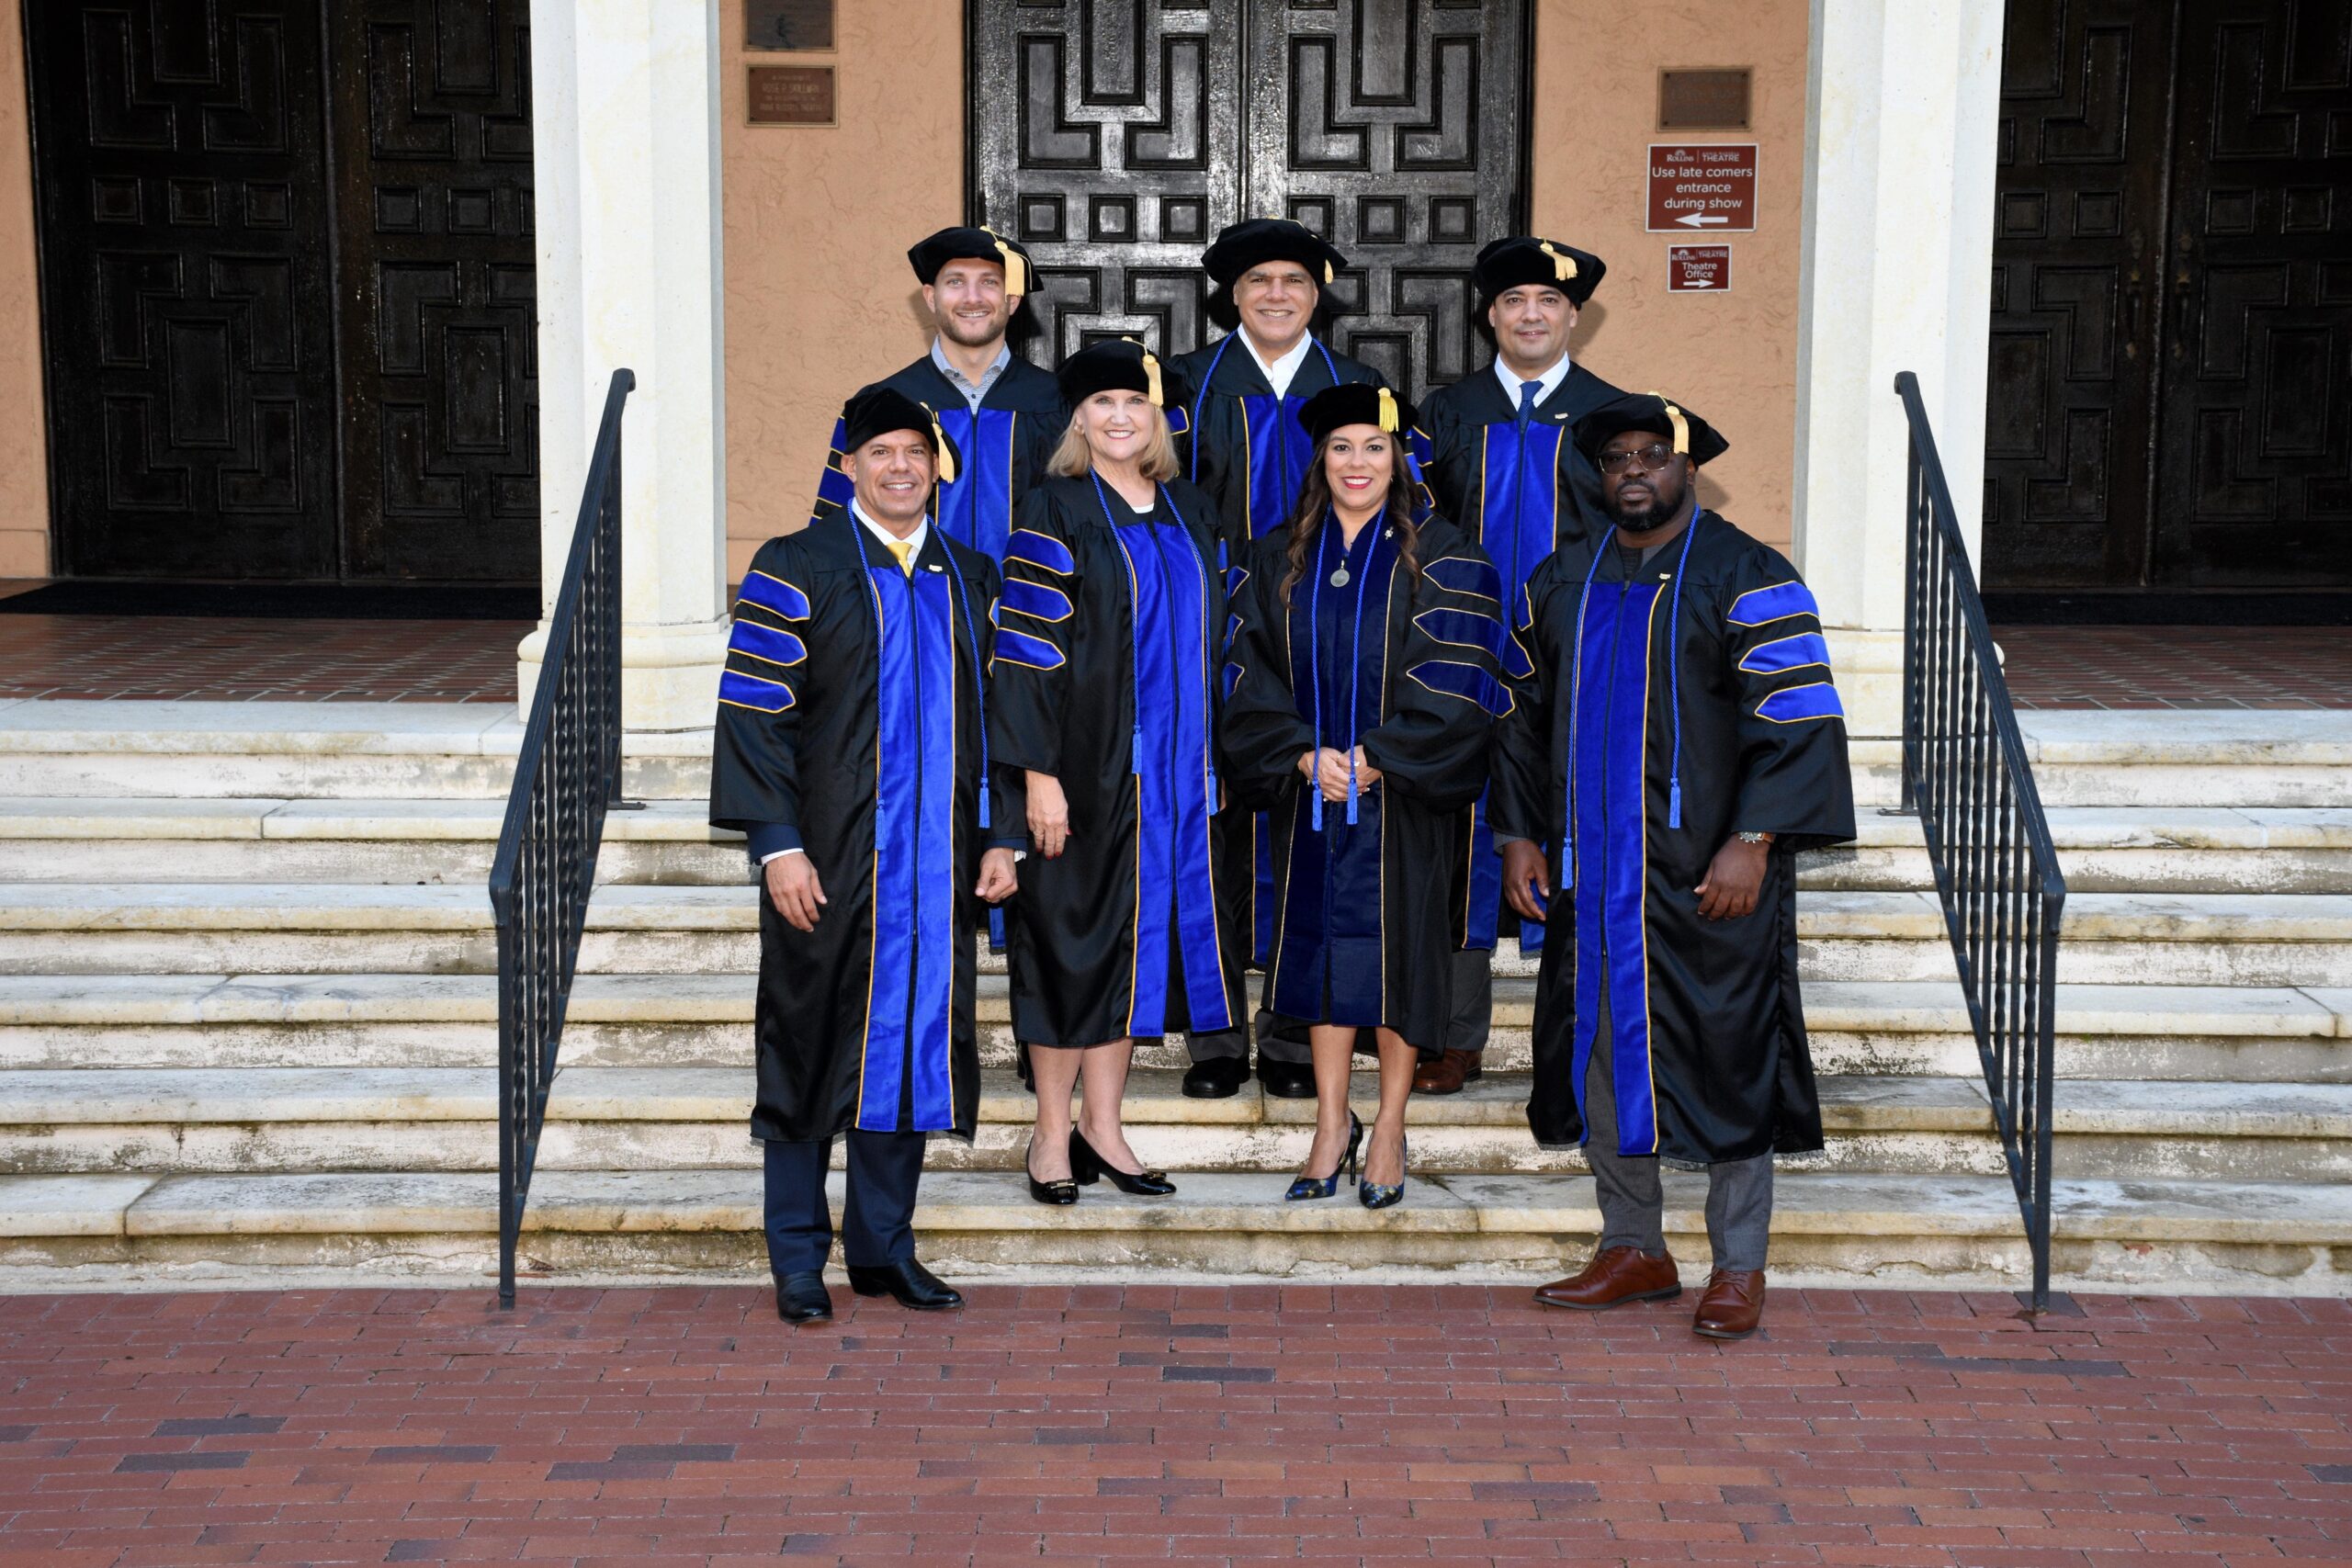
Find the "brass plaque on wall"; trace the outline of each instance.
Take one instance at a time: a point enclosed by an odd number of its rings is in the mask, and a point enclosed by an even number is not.
[[[744,47],[752,50],[811,51],[834,50],[834,0],[744,0],[745,13]]]
[[[758,125],[831,126],[837,125],[835,69],[831,66],[752,66],[748,67],[748,124]]]
[[[1750,124],[1751,71],[1741,69],[1669,69],[1659,72],[1659,130],[1748,129]]]

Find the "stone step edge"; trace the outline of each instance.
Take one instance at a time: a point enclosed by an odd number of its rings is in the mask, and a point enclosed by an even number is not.
[[[1374,1213],[1351,1201],[1284,1204],[1261,1175],[1171,1172],[1181,1190],[1172,1200],[1132,1200],[1097,1189],[1068,1209],[1031,1202],[1015,1173],[938,1172],[927,1174],[915,1224],[932,1233],[1538,1234],[1590,1233],[1599,1222],[1589,1176],[1417,1176],[1403,1205]],[[0,1177],[0,1241],[63,1237],[481,1235],[495,1231],[497,1178],[493,1173],[316,1175]],[[2057,1236],[2065,1241],[2352,1245],[2352,1185],[2067,1179],[2052,1186]],[[1773,1232],[1782,1235],[1978,1236],[2014,1240],[2021,1224],[2009,1183],[2002,1177],[1912,1179],[1795,1172],[1778,1177]],[[760,1229],[759,1175],[750,1170],[650,1172],[544,1171],[535,1181],[525,1220],[526,1232],[617,1235]],[[1667,1228],[1682,1233],[1703,1228],[1704,1179],[1669,1173]]]
[[[496,1119],[494,1086],[481,1068],[82,1068],[0,1070],[0,1130],[225,1125],[259,1129],[290,1125],[485,1123]],[[2214,1139],[2352,1140],[2352,1085],[2069,1079],[2056,1097],[2052,1128],[2058,1135]],[[579,1067],[560,1071],[549,1097],[548,1125],[743,1126],[755,1085],[752,1067]],[[1938,1076],[1824,1075],[1818,1081],[1826,1131],[1832,1134],[1920,1133],[1992,1134],[1995,1123],[1982,1080]],[[1183,1097],[1175,1069],[1144,1068],[1135,1073],[1123,1111],[1131,1125],[1297,1132],[1312,1122],[1312,1102],[1266,1096],[1253,1081],[1237,1095],[1208,1100]],[[1523,1136],[1531,1074],[1498,1070],[1460,1095],[1414,1097],[1408,1111],[1411,1124],[1437,1131]],[[994,1127],[1027,1125],[1033,1100],[1007,1068],[983,1068],[978,1122]],[[1371,1086],[1366,1078],[1351,1096],[1368,1114]],[[2242,1103],[2216,1104],[2227,1093]]]
[[[313,976],[263,974],[0,976],[0,1028],[295,1027],[328,1024],[495,1024],[497,1016],[495,976],[352,973]],[[2186,986],[2170,989],[2239,1001],[2258,995],[2268,1012],[2147,1001],[2151,987],[2070,983],[2059,987],[2058,1032],[2062,1037],[2178,1036],[2352,1040],[2352,987]],[[752,976],[591,974],[576,977],[568,1013],[569,1022],[593,1026],[751,1025],[757,985]],[[1816,981],[1806,986],[1806,1028],[1815,1033],[1962,1034],[1972,1028],[1958,987],[1951,982]],[[1498,1025],[1524,1024],[1534,985],[1532,976],[1497,971]],[[1007,980],[1001,972],[978,976],[983,1013],[1001,1021]],[[1851,996],[1862,985],[1886,993],[1876,998]],[[2250,1021],[2271,1025],[2250,1032],[2241,1027]]]

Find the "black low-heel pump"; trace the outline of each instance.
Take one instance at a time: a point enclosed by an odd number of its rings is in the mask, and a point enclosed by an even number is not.
[[[1045,1204],[1061,1206],[1075,1204],[1079,1199],[1079,1184],[1075,1179],[1066,1179],[1050,1181],[1041,1181],[1035,1177],[1029,1156],[1034,1152],[1034,1137],[1031,1149],[1024,1152],[1024,1169],[1030,1195],[1035,1201]]]
[[[1106,1178],[1121,1191],[1129,1195],[1156,1196],[1171,1194],[1177,1190],[1162,1171],[1148,1169],[1134,1173],[1125,1172],[1104,1161],[1075,1127],[1070,1134],[1069,1156],[1074,1179],[1080,1185],[1091,1185],[1100,1178]]]
[[[1351,1110],[1349,1138],[1341,1158],[1329,1178],[1316,1178],[1303,1172],[1294,1180],[1285,1195],[1285,1201],[1329,1198],[1334,1195],[1343,1173],[1353,1182],[1357,1174],[1359,1150],[1363,1132],[1361,1122]]]

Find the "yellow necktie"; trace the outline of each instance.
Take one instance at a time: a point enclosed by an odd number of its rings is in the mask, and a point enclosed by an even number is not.
[[[885,541],[900,566],[903,573],[911,576],[915,546],[910,541]]]

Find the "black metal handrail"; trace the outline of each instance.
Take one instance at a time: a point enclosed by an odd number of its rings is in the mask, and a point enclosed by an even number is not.
[[[607,809],[621,803],[621,424],[634,374],[624,367],[612,375],[586,478],[565,573],[556,600],[489,885],[499,956],[500,1305],[514,1303],[516,1250]]]
[[[2056,977],[2065,886],[1916,377],[1906,370],[1894,378],[1909,425],[1903,738],[1903,805],[1919,816],[1996,1124],[2025,1225],[2032,1260],[2031,1310],[2045,1311],[2049,1302]]]

